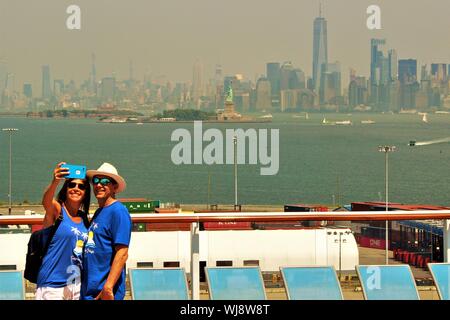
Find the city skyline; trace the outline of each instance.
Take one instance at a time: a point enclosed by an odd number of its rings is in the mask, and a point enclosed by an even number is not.
[[[291,61],[294,66],[301,69],[308,77],[312,77],[313,45],[313,20],[319,16],[319,0],[306,0],[299,4],[289,0],[280,1],[279,5],[259,3],[258,9],[250,10],[252,1],[242,4],[233,0],[223,4],[211,4],[205,1],[190,4],[189,10],[175,20],[170,18],[166,25],[160,19],[176,16],[176,12],[186,8],[187,4],[172,2],[149,5],[140,3],[129,7],[124,4],[101,1],[93,5],[85,1],[77,1],[82,11],[82,30],[69,32],[64,26],[68,2],[52,5],[47,1],[27,5],[29,12],[19,11],[19,7],[11,1],[4,1],[0,6],[0,12],[10,12],[0,18],[0,29],[4,30],[1,36],[0,59],[4,60],[9,72],[14,73],[15,89],[20,91],[24,83],[32,83],[33,96],[38,96],[42,84],[40,70],[43,65],[49,65],[53,79],[75,80],[78,86],[92,74],[92,53],[96,56],[96,80],[109,76],[114,72],[119,79],[127,79],[132,61],[135,78],[142,80],[146,72],[151,72],[154,76],[165,75],[168,82],[192,82],[192,67],[196,60],[204,64],[204,81],[214,78],[215,64],[222,65],[224,75],[242,74],[255,83],[260,76],[265,74],[266,63]],[[450,63],[450,44],[442,40],[448,27],[443,8],[450,8],[449,2],[437,0],[430,4],[411,3],[401,0],[395,3],[382,3],[382,30],[370,31],[365,25],[367,17],[366,8],[374,1],[352,1],[343,9],[339,3],[325,1],[322,15],[328,22],[328,62],[341,62],[343,87],[347,87],[349,68],[355,69],[358,75],[370,76],[370,38],[386,38],[390,48],[396,49],[399,59],[418,59],[418,65],[437,63]],[[232,13],[248,22],[236,23],[228,19]],[[281,10],[286,17],[270,9],[283,7],[302,10]],[[147,20],[160,21],[160,28],[148,28],[151,24]],[[211,26],[211,34],[208,38],[204,26]],[[36,21],[44,15],[47,20],[45,24]],[[136,18],[134,22],[127,21],[128,14]],[[108,13],[114,18],[115,23],[108,19]],[[174,29],[170,27],[174,22],[179,28]],[[21,20],[28,20],[28,24],[21,24]],[[352,32],[354,36],[348,38],[348,32]],[[170,47],[168,42],[177,44]]]

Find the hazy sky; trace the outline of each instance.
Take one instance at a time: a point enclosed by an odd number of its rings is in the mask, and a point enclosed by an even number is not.
[[[206,78],[212,77],[215,63],[222,63],[224,75],[242,73],[248,80],[265,73],[265,63],[271,61],[290,61],[310,76],[312,68],[312,36],[313,20],[318,14],[319,0],[129,0],[57,0],[0,0],[0,58],[8,63],[8,71],[15,74],[16,89],[21,90],[23,82],[30,81],[33,85],[34,95],[41,95],[41,65],[50,64],[52,78],[74,79],[78,84],[89,76],[92,51],[97,55],[97,78],[110,75],[114,71],[119,79],[128,78],[129,60],[133,61],[135,78],[142,79],[146,70],[155,75],[165,75],[170,81],[190,81],[192,77],[192,68],[196,58],[203,63]],[[421,63],[441,62],[450,63],[450,0],[324,0],[324,15],[328,22],[328,54],[330,63],[337,60],[341,62],[344,80],[348,79],[348,69],[353,66],[359,74],[369,75],[370,38],[382,37],[387,39],[387,48],[395,48],[400,58],[416,58]],[[371,31],[366,28],[366,8],[372,4],[380,5],[382,12],[382,30]],[[66,25],[66,8],[73,3],[81,7],[81,30],[67,30]]]

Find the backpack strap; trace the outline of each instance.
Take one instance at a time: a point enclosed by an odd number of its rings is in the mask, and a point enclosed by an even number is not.
[[[90,225],[90,220],[89,222],[88,214],[85,212],[80,210],[78,213],[81,217],[86,228],[88,229]]]
[[[48,250],[50,244],[57,230],[63,219],[63,215],[61,210],[60,214],[51,227],[52,228],[47,242],[44,249],[42,257],[43,256],[45,256]]]

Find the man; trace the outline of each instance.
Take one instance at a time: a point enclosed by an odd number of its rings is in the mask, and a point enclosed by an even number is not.
[[[117,193],[122,192],[126,186],[126,182],[118,173],[116,168],[108,163],[104,163],[96,170],[88,170],[86,174],[93,184],[93,190],[98,202],[99,207],[95,212],[88,231],[88,238],[84,246],[84,250],[81,293],[81,299],[90,300],[120,300],[125,298],[125,264],[127,260],[132,227],[131,219],[128,210],[120,202],[115,199]]]

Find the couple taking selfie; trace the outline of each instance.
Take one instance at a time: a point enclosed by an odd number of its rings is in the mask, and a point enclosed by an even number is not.
[[[116,167],[108,163],[104,163],[96,170],[90,170],[74,179],[71,170],[61,161],[53,171],[53,179],[44,192],[42,203],[45,209],[44,228],[59,223],[49,245],[38,274],[37,281],[36,300],[117,300],[124,299],[125,293],[125,264],[127,260],[132,227],[131,219],[127,208],[116,200],[116,195],[124,190],[127,182],[118,174]],[[91,188],[90,183],[98,203],[98,208],[90,221],[88,216]],[[62,187],[55,198],[56,191],[62,181]]]

